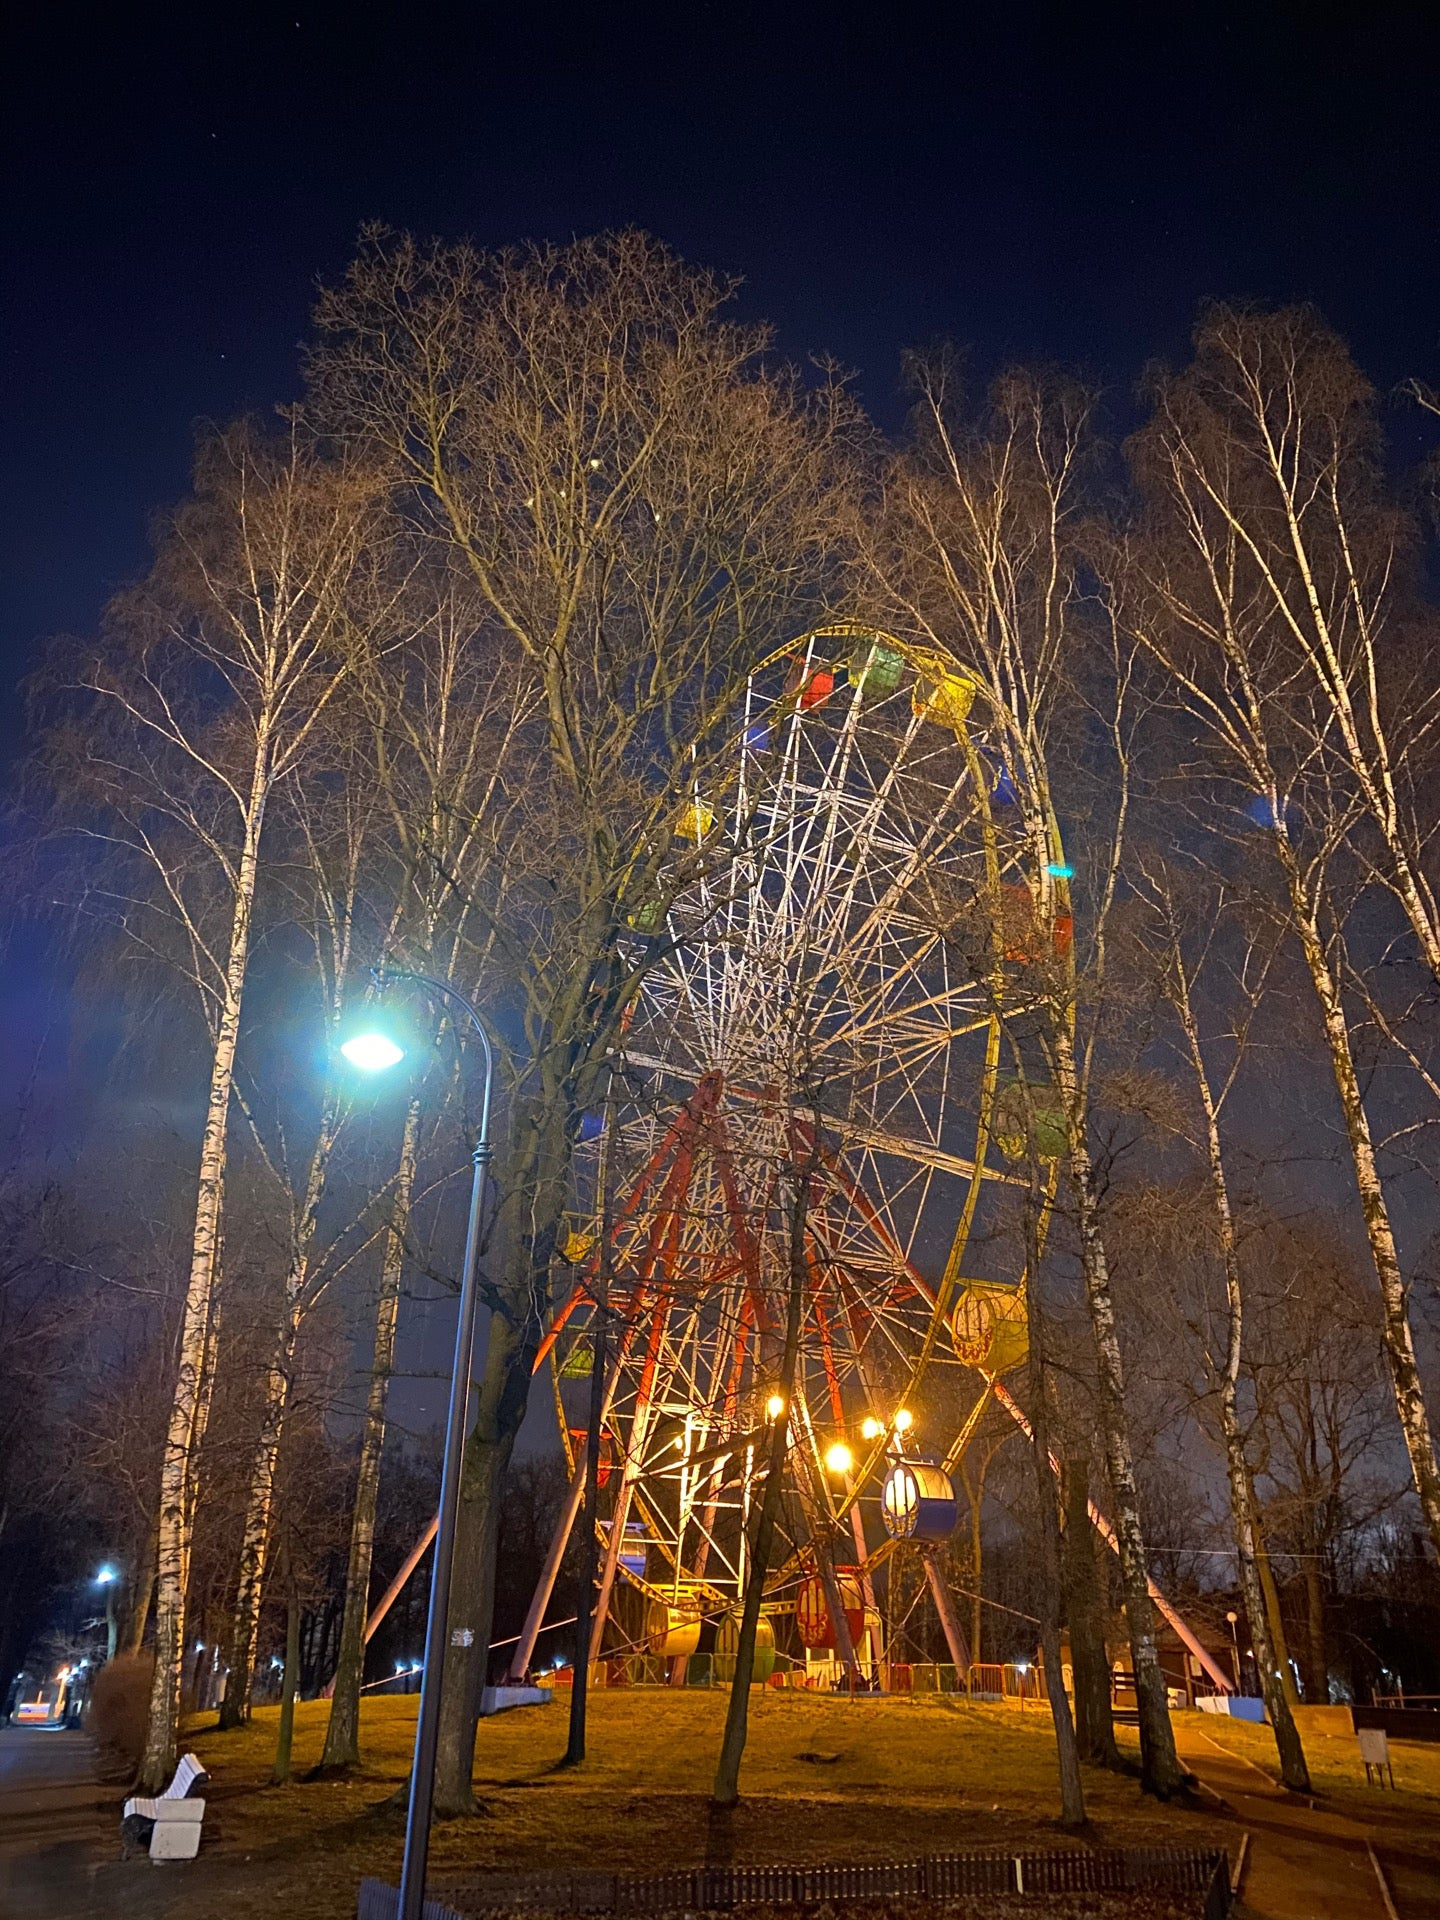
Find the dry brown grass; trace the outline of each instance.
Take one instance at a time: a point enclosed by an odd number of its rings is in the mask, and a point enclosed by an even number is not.
[[[581,1867],[642,1872],[712,1861],[902,1858],[930,1851],[1069,1844],[1057,1827],[1053,1740],[1046,1713],[923,1699],[865,1699],[756,1691],[739,1810],[719,1820],[709,1810],[708,1793],[725,1708],[719,1692],[602,1692],[592,1703],[591,1756],[581,1771],[556,1771],[566,1738],[565,1703],[500,1716],[481,1726],[475,1774],[486,1817],[436,1826],[432,1848],[432,1881],[488,1866],[522,1869]],[[266,1920],[278,1910],[316,1920],[348,1920],[361,1875],[397,1878],[402,1840],[401,1815],[382,1806],[406,1776],[417,1708],[414,1697],[368,1701],[363,1722],[364,1772],[350,1779],[268,1788],[277,1714],[261,1709],[249,1726],[229,1735],[192,1727],[190,1741],[212,1774],[205,1844],[178,1912],[205,1911],[208,1920]],[[1147,1801],[1131,1781],[1095,1773],[1088,1780],[1094,1844],[1224,1845],[1232,1830],[1208,1813]],[[298,1708],[295,1740],[297,1776],[318,1762],[327,1708],[317,1701]]]

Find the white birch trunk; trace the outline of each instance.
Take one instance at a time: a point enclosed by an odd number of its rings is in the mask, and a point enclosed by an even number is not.
[[[1348,1137],[1366,1231],[1383,1303],[1383,1343],[1415,1485],[1431,1541],[1440,1555],[1440,1473],[1409,1319],[1407,1294],[1355,1063],[1341,992],[1287,837],[1277,833],[1276,840],[1289,885],[1292,911],[1317,1000]]]
[[[396,1183],[393,1222],[387,1235],[376,1314],[371,1373],[363,1430],[347,1569],[344,1609],[333,1694],[321,1764],[322,1771],[359,1765],[359,1708],[366,1638],[365,1631],[389,1385],[393,1371],[400,1291],[416,1165],[420,1116],[419,1100],[412,1100],[407,1111]]]
[[[1068,1153],[1087,1301],[1099,1362],[1099,1403],[1107,1469],[1114,1504],[1113,1526],[1121,1571],[1139,1714],[1144,1785],[1165,1798],[1182,1788],[1187,1777],[1178,1760],[1169,1716],[1166,1684],[1159,1662],[1133,1456],[1124,1401],[1124,1373],[1106,1252],[1099,1225],[1093,1164],[1088,1149],[1084,1105],[1073,1044],[1066,1022],[1059,1018],[1052,1027],[1056,1083],[1068,1118]]]
[[[1251,1480],[1237,1406],[1237,1386],[1242,1356],[1244,1306],[1234,1221],[1223,1156],[1218,1115],[1179,948],[1173,954],[1173,998],[1184,1036],[1206,1125],[1207,1160],[1225,1284],[1227,1308],[1227,1348],[1221,1379],[1221,1419],[1240,1581],[1264,1699],[1274,1733],[1284,1785],[1302,1794],[1310,1791],[1308,1768],[1271,1634],[1261,1579]]]
[[[191,1259],[180,1337],[176,1378],[162,1461],[157,1537],[155,1667],[140,1782],[152,1794],[166,1787],[175,1767],[185,1638],[186,1593],[193,1514],[195,1454],[206,1411],[206,1356],[218,1262],[228,1129],[243,993],[248,965],[260,837],[269,772],[269,741],[262,731],[257,746],[240,860],[235,870],[234,902],[223,992],[216,1029],[205,1124],[202,1136]]]
[[[247,1719],[265,1578],[269,1559],[274,1509],[274,1481],[293,1381],[294,1357],[306,1308],[310,1255],[336,1134],[337,1106],[332,1097],[324,1107],[311,1160],[284,1288],[284,1313],[268,1370],[263,1417],[253,1460],[241,1549],[237,1593],[230,1640],[230,1671],[220,1718],[221,1727],[232,1728]]]

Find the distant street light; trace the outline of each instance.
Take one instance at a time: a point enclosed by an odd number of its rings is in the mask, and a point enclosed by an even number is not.
[[[115,1597],[120,1581],[120,1574],[114,1566],[107,1563],[102,1565],[95,1576],[95,1584],[102,1586],[105,1590],[107,1643],[106,1659],[107,1663],[115,1657],[118,1640],[118,1624],[115,1607]]]
[[[462,1273],[446,1428],[440,1502],[432,1573],[397,1920],[421,1920],[433,1800],[450,1595],[477,1298],[476,1269],[491,1148],[489,1139],[494,1053],[486,1027],[469,999],[448,984],[405,969],[376,978],[381,991],[390,980],[408,979],[455,1003],[466,1013],[481,1044],[484,1061],[484,1082]],[[361,1071],[374,1072],[392,1068],[405,1057],[404,1049],[382,1030],[373,1025],[342,1042],[340,1052]]]
[[[1231,1630],[1235,1679],[1237,1695],[1243,1695],[1243,1686],[1241,1670],[1241,1659],[1237,1632],[1238,1615],[1236,1611],[1227,1611],[1226,1618]]]

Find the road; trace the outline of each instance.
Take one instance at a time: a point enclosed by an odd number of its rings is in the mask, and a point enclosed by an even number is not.
[[[22,1727],[0,1728],[0,1912],[6,1920],[67,1920],[93,1911],[95,1869],[118,1856],[117,1789],[101,1787],[94,1774],[92,1743],[84,1733]]]

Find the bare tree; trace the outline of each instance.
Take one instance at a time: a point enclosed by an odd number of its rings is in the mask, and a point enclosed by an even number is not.
[[[277,790],[297,774],[331,697],[348,670],[349,596],[365,545],[374,487],[358,466],[324,458],[301,431],[271,441],[248,426],[206,440],[198,457],[194,498],[171,517],[147,583],[112,605],[105,643],[77,665],[68,714],[52,726],[43,754],[52,781],[67,790],[69,825],[96,856],[85,869],[81,909],[121,933],[141,954],[174,967],[197,996],[208,1040],[209,1068],[189,1266],[171,1411],[162,1465],[156,1577],[156,1674],[142,1778],[153,1789],[165,1784],[174,1763],[183,1653],[186,1584],[194,1513],[194,1465],[206,1415],[229,1122],[267,814]]]
[[[502,1263],[488,1286],[489,1339],[463,1485],[452,1611],[470,1637],[447,1661],[436,1807],[451,1814],[474,1808],[471,1769],[492,1604],[498,1490],[525,1405],[532,1362],[549,1310],[551,1267],[579,1115],[592,1104],[636,973],[625,922],[653,888],[698,773],[690,751],[739,668],[771,649],[813,604],[835,527],[832,471],[845,405],[831,389],[808,402],[791,374],[764,368],[765,334],[720,319],[732,291],[637,234],[492,256],[372,233],[344,283],[323,297],[318,316],[326,338],[312,363],[313,404],[330,429],[389,465],[395,491],[424,539],[441,541],[473,583],[487,627],[537,695],[540,716],[527,741],[525,830],[510,845],[498,891],[459,885],[525,1026],[525,1046],[510,1068],[509,1142],[500,1167]]]
[[[1303,1599],[1303,1631],[1298,1639],[1307,1700],[1324,1704],[1330,1699],[1327,1612],[1347,1547],[1380,1522],[1398,1498],[1398,1451],[1387,1460],[1385,1399],[1378,1309],[1345,1249],[1341,1222],[1273,1223],[1250,1237],[1244,1250],[1253,1330],[1245,1366],[1253,1399],[1257,1477],[1267,1490],[1266,1515],[1272,1541],[1281,1557],[1292,1562]]]
[[[1020,816],[1023,874],[991,887],[982,971],[998,983],[1002,1014],[1014,1042],[1048,1066],[1065,1131],[1065,1161],[1090,1318],[1099,1361],[1099,1404],[1138,1697],[1145,1784],[1166,1796],[1183,1785],[1158,1655],[1126,1402],[1124,1363],[1101,1221],[1089,1115],[1096,1023],[1087,1042],[1079,1032],[1068,861],[1061,843],[1051,769],[1054,740],[1080,684],[1074,666],[1090,646],[1077,577],[1081,473],[1090,407],[1083,392],[1017,375],[1000,383],[987,429],[972,434],[957,418],[952,367],[944,360],[918,366],[917,452],[895,470],[887,547],[876,552],[880,586],[898,605],[897,615],[965,665],[984,704],[984,723]],[[1110,832],[1088,900],[1092,917],[1089,975],[1093,990],[1104,977],[1106,936],[1127,821],[1129,777],[1126,695],[1130,673],[1108,601],[1094,609],[1112,648],[1109,678],[1096,729],[1109,739]],[[976,755],[975,781],[995,781]],[[996,970],[1007,953],[1020,971]]]
[[[1196,363],[1186,374],[1157,383],[1154,418],[1135,443],[1135,468],[1151,510],[1141,562],[1152,594],[1134,629],[1160,662],[1209,762],[1192,770],[1224,818],[1255,823],[1274,860],[1288,922],[1310,979],[1341,1107],[1373,1264],[1385,1310],[1385,1349],[1415,1483],[1432,1541],[1440,1552],[1440,1467],[1416,1356],[1407,1294],[1345,999],[1344,910],[1335,888],[1359,823],[1368,818],[1382,838],[1374,869],[1402,902],[1419,939],[1429,894],[1406,851],[1412,836],[1385,705],[1393,694],[1376,647],[1391,560],[1372,498],[1350,512],[1369,457],[1356,415],[1355,382],[1341,383],[1335,344],[1304,315],[1258,319],[1220,309],[1201,324]],[[1421,697],[1417,741],[1427,734],[1429,707]]]
[[[1207,926],[1192,955],[1187,953],[1171,880],[1162,866],[1145,876],[1160,926],[1162,982],[1175,1016],[1202,1121],[1201,1151],[1206,1164],[1226,1305],[1223,1354],[1201,1341],[1208,1379],[1217,1386],[1240,1583],[1268,1715],[1274,1732],[1284,1785],[1303,1794],[1310,1790],[1309,1773],[1272,1634],[1261,1575],[1261,1553],[1253,1487],[1238,1399],[1244,1338],[1244,1298],[1236,1223],[1221,1134],[1221,1115],[1243,1062],[1248,1025],[1257,1008],[1268,969],[1266,954],[1247,947],[1241,972],[1243,1014],[1224,1076],[1216,1083],[1201,1031],[1194,991],[1224,925],[1226,900],[1211,898],[1204,903]]]

